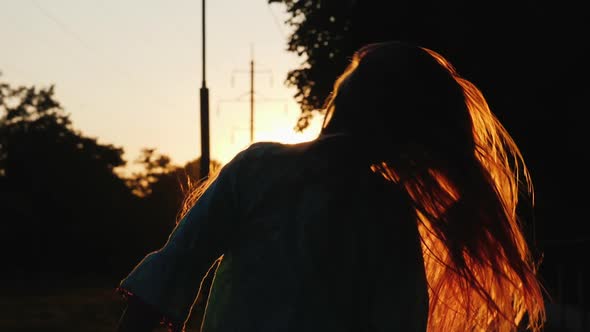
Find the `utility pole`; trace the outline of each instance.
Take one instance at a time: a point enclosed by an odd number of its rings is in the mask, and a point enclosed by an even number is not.
[[[249,102],[250,106],[251,113],[254,108],[252,104],[254,100],[251,95],[251,89],[245,93],[235,98],[229,99],[221,99],[217,101],[217,105],[216,116],[219,117],[221,113],[221,109],[223,104],[230,103],[235,104]],[[269,98],[262,96],[258,95],[256,99],[256,103],[283,103],[283,111],[286,116],[289,112],[288,105],[288,99],[282,98]],[[235,133],[239,131],[247,131],[250,136],[250,142],[254,141],[253,140],[253,124],[250,120],[250,124],[248,127],[234,126],[231,131],[231,141],[233,145],[235,138]],[[258,130],[272,130],[272,128],[263,128],[257,127]],[[246,101],[245,97],[250,98]],[[251,120],[253,119],[252,113],[251,115]]]
[[[206,178],[209,174],[210,159],[209,126],[209,91],[206,85],[206,53],[205,44],[206,39],[205,26],[206,28],[205,19],[205,0],[202,0],[202,85],[200,89],[200,114],[201,136],[201,148],[200,171],[200,179]]]
[[[253,56],[251,57],[250,66],[250,142],[252,143],[254,140],[254,63]]]
[[[253,46],[251,49],[251,54],[250,67],[248,71],[233,70],[232,75],[232,83],[233,81],[233,74],[238,73],[248,73],[250,76],[250,87],[249,91],[250,99],[250,143],[254,143],[255,124],[254,126],[255,98],[255,91],[254,78],[255,74],[262,74],[264,73],[269,74],[273,73],[269,70],[263,70],[255,71],[254,59],[253,50]]]

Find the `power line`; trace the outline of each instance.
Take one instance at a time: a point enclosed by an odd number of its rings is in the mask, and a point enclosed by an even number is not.
[[[221,113],[221,109],[223,104],[239,103],[243,103],[248,100],[244,100],[244,97],[249,96],[250,92],[249,91],[242,94],[235,98],[227,99],[217,99],[216,104],[217,104],[216,111],[216,117],[219,117]],[[262,96],[256,98],[256,103],[283,103],[283,108],[285,115],[289,114],[288,99],[286,98],[269,98]],[[255,94],[257,96],[259,95],[256,91]]]
[[[236,133],[242,131],[248,131],[249,133],[250,128],[237,127],[235,126],[231,128],[231,132],[230,139],[231,143],[234,144],[236,139]],[[268,128],[260,128],[258,129],[263,129],[263,131],[268,131],[266,130],[272,129],[270,127]]]
[[[107,59],[103,52],[94,47],[89,43],[85,41],[85,39],[67,24],[62,21],[61,19],[54,15],[47,9],[39,4],[37,0],[30,0],[33,6],[44,16],[53,23],[64,33],[68,35],[87,51],[92,54],[95,58],[99,59],[111,69],[112,71],[128,80],[136,79],[134,80],[143,81],[133,77],[136,75],[124,70],[118,65]],[[175,106],[160,99],[153,98],[158,94],[154,94],[151,90],[149,94],[153,101],[168,108],[174,108]],[[141,94],[146,95],[146,92]]]
[[[113,71],[118,72],[116,73],[127,78],[132,75],[111,62],[105,58],[104,54],[90,44],[85,41],[81,36],[72,29],[65,23],[53,14],[48,10],[42,6],[35,0],[29,0],[40,12],[44,16],[51,21],[63,32],[71,37],[84,48],[98,58],[101,58],[107,62]]]
[[[287,37],[286,33],[285,33],[281,24],[278,18],[273,10],[272,11],[271,3],[268,3],[267,7],[273,19],[275,26],[282,37],[286,39]]]
[[[43,15],[50,20],[56,25],[65,33],[69,35],[73,38],[84,47],[88,50],[95,52],[96,50],[92,48],[89,44],[85,42],[83,38],[62,21],[42,6],[35,0],[29,0],[41,13]]]

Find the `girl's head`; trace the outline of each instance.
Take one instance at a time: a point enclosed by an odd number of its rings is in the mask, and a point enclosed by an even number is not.
[[[327,112],[321,133],[349,133],[383,151],[382,146],[389,147],[385,151],[392,152],[391,146],[395,148],[395,153],[417,153],[421,147],[421,152],[434,151],[446,155],[459,155],[474,150],[474,142],[471,131],[472,121],[464,100],[463,91],[447,68],[442,67],[430,50],[399,42],[387,42],[367,45],[355,53],[350,64],[336,82],[332,93],[325,106]]]
[[[439,54],[429,49],[400,42],[386,42],[367,45],[355,53],[350,64],[336,82],[332,93],[325,103],[326,114],[322,134],[346,133],[355,137],[369,156],[372,170],[404,188],[414,205],[421,239],[430,299],[429,331],[515,331],[524,320],[534,330],[538,330],[544,319],[543,297],[536,276],[536,267],[529,250],[516,211],[518,200],[524,192],[532,193],[532,185],[520,151],[509,134],[490,110],[484,97],[475,85],[460,76],[450,63]]]

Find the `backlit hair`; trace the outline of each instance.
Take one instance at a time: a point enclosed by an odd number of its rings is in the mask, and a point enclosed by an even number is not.
[[[405,111],[414,113],[442,112],[450,117],[454,116],[453,112],[468,112],[464,141],[471,144],[448,144],[449,147],[434,140],[446,140],[442,135],[438,139],[406,137],[391,139],[400,141],[390,153],[391,158],[374,163],[370,169],[404,188],[414,205],[418,228],[421,239],[425,270],[429,291],[428,331],[514,331],[525,326],[532,331],[539,331],[546,320],[541,286],[536,276],[537,267],[530,253],[516,209],[520,195],[528,193],[532,202],[533,187],[530,176],[518,147],[507,131],[491,111],[481,91],[472,83],[459,75],[453,66],[441,55],[430,49],[414,46],[404,46],[416,48],[415,53],[425,52],[413,59],[412,65],[430,61],[442,68],[450,84],[463,93],[459,97],[460,106],[449,109],[414,109]],[[336,81],[331,96],[327,99],[324,129],[329,128],[332,118],[343,117],[338,112],[351,112],[350,105],[365,105],[364,101],[351,100],[364,98],[356,90],[369,89],[371,96],[378,95],[374,90],[389,89],[380,82],[372,86],[360,72],[376,66],[391,66],[388,51],[394,49],[390,58],[394,59],[402,44],[379,43],[369,45],[356,52],[350,64]],[[371,105],[391,105],[396,97],[392,90],[388,100],[378,101],[371,100]],[[360,124],[351,122],[354,117],[348,116],[349,127],[339,122],[340,129],[355,131]],[[379,115],[364,115],[370,121],[385,121]],[[437,131],[436,124],[429,123],[424,131]],[[419,130],[410,130],[403,135],[421,135]],[[393,124],[385,136],[397,129]],[[403,144],[404,140],[421,144]],[[341,97],[346,100],[339,106],[338,101]],[[381,149],[388,149],[388,144],[381,144]],[[463,124],[448,123],[459,128]],[[342,96],[357,93],[356,97]],[[404,157],[394,157],[397,152]],[[377,110],[366,110],[368,114]],[[406,70],[412,76],[411,68]],[[426,54],[427,61],[421,57]]]

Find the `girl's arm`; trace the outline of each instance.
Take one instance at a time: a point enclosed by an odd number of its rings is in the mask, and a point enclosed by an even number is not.
[[[181,331],[190,315],[191,309],[197,297],[202,279],[215,261],[224,254],[229,242],[234,235],[241,217],[238,201],[237,181],[240,176],[239,168],[247,150],[244,150],[222,168],[218,176],[210,184],[202,195],[177,224],[162,248],[147,255],[119,285],[118,290],[137,302],[142,301],[139,305],[129,302],[128,308],[121,318],[120,326],[118,332],[150,332],[158,326],[159,320],[163,320],[169,328],[175,331]]]

